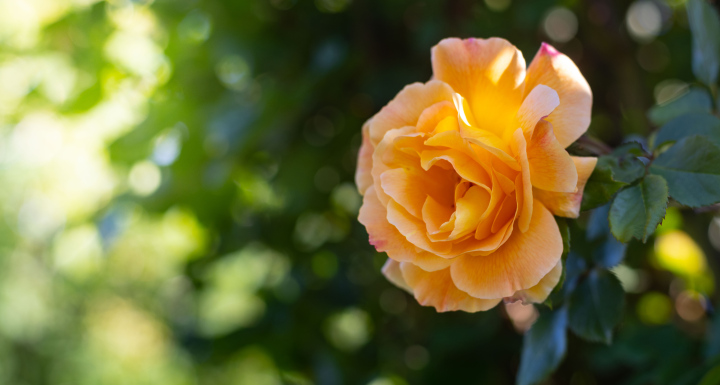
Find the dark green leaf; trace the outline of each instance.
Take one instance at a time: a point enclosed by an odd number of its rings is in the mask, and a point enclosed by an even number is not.
[[[625,255],[626,245],[618,241],[614,236],[610,236],[609,220],[608,219],[610,207],[609,204],[597,208],[592,211],[588,223],[586,232],[588,241],[602,242],[598,247],[593,248],[592,253],[593,261],[598,265],[606,268],[610,268],[619,264],[623,259]]]
[[[720,202],[720,149],[701,136],[691,136],[682,139],[657,158],[650,167],[650,171],[665,178],[668,184],[670,196],[682,204],[692,207],[704,206]]]
[[[617,266],[624,258],[627,247],[626,244],[619,241],[614,237],[610,236],[605,239],[601,246],[593,250],[593,260],[600,266],[607,268],[611,268]]]
[[[666,181],[658,175],[647,175],[639,184],[626,188],[617,195],[613,201],[609,214],[610,229],[615,237],[622,242],[629,242],[633,237],[645,242],[665,216],[668,197],[668,187]]]
[[[533,326],[526,333],[524,337],[519,370],[516,383],[520,385],[530,385],[538,383],[548,376],[561,362],[565,354],[567,346],[567,338],[566,331],[568,316],[567,308],[564,306],[554,310],[540,309],[540,316]]]
[[[571,293],[572,293],[575,288],[576,287],[581,275],[586,271],[587,267],[587,263],[585,259],[580,255],[576,253],[569,253],[567,258],[565,267],[566,275],[566,280],[563,288],[563,292],[566,297]]]
[[[690,113],[708,113],[712,111],[712,99],[709,93],[703,89],[699,88],[692,88],[689,92],[674,100],[666,104],[652,107],[649,112],[648,115],[652,123],[659,126],[677,117]]]
[[[588,180],[584,190],[581,205],[581,210],[583,211],[595,208],[609,202],[613,195],[621,188],[628,183],[621,181],[615,177],[615,173],[619,166],[617,158],[610,156],[603,156],[598,159],[598,162],[592,174]]]
[[[586,233],[587,239],[591,241],[601,239],[606,237],[610,234],[608,216],[609,216],[610,204],[608,204],[592,210],[587,224]]]
[[[606,162],[613,168],[613,178],[614,180],[628,184],[632,183],[644,175],[645,171],[645,166],[643,162],[639,160],[636,156],[628,154],[624,156],[616,158],[617,157],[601,157],[597,162]]]
[[[572,295],[570,300],[569,315],[569,327],[575,334],[587,340],[604,342],[609,344],[612,340],[612,330],[621,318],[624,301],[624,294],[621,284],[613,274],[606,270],[592,270],[586,279],[582,281]]]
[[[612,151],[613,154],[619,157],[630,155],[637,156],[641,156],[645,154],[645,149],[642,143],[639,142],[638,140],[626,141],[617,147]]]
[[[688,0],[687,5],[688,20],[692,33],[693,41],[692,64],[693,72],[698,79],[709,86],[714,86],[718,78],[718,71],[720,68],[720,19],[712,6],[710,6],[706,0]]]
[[[658,147],[665,143],[673,141],[674,142],[688,136],[697,135],[701,135],[706,137],[712,142],[720,147],[720,119],[713,115],[708,113],[692,113],[677,117],[664,125],[658,130],[654,140],[654,147]]]

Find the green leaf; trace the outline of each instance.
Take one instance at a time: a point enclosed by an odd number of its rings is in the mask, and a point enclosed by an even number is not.
[[[540,309],[540,316],[533,326],[527,331],[524,337],[519,370],[516,383],[520,385],[530,385],[539,383],[558,367],[564,356],[567,348],[567,338],[566,331],[568,316],[567,308],[564,306],[554,310]]]
[[[645,172],[645,165],[638,158],[632,157],[633,158],[617,159],[617,165],[613,167],[614,173],[614,179],[621,182],[628,184],[632,183],[643,176]]]
[[[651,173],[664,177],[668,184],[670,196],[683,205],[694,207],[704,206],[720,202],[720,148],[712,144],[705,137],[695,135],[683,138],[656,159],[652,164],[650,168]]]
[[[609,344],[612,340],[612,330],[621,318],[624,301],[624,293],[620,282],[613,274],[606,270],[592,270],[585,280],[581,282],[571,296],[569,307],[569,328],[577,335],[587,340],[603,342]]]
[[[585,259],[579,254],[571,252],[568,256],[565,264],[566,280],[563,289],[563,294],[567,297],[573,292],[581,276],[587,269],[588,265]]]
[[[694,135],[701,135],[706,137],[712,142],[720,147],[720,119],[713,115],[708,113],[692,113],[680,116],[668,122],[659,129],[654,139],[654,147],[656,148],[667,142],[675,142],[683,138]]]
[[[592,255],[594,260],[598,265],[608,269],[617,266],[624,259],[627,246],[626,244],[619,241],[614,237],[611,236],[606,238],[604,242],[599,247],[594,249]]]
[[[592,259],[596,264],[605,268],[611,268],[618,265],[624,259],[626,248],[626,244],[618,241],[614,236],[610,236],[609,219],[610,204],[596,208],[592,211],[589,218],[586,231],[588,241],[593,241],[596,245],[592,250]]]
[[[615,170],[618,166],[617,159],[611,156],[603,156],[598,159],[598,162],[587,182],[584,190],[581,205],[581,211],[589,210],[607,203],[618,190],[628,184],[615,178]]]
[[[622,190],[615,198],[611,206],[609,217],[610,228],[612,233],[619,241],[628,242],[634,237],[645,242],[665,216],[668,197],[668,185],[662,177],[657,175],[647,175],[640,183]]]
[[[598,163],[607,163],[613,169],[613,178],[614,180],[628,184],[632,183],[643,176],[645,173],[645,164],[632,154],[628,153],[619,157],[605,156],[598,159]]]
[[[617,147],[611,152],[618,157],[628,156],[626,155],[642,156],[646,153],[644,149],[643,144],[638,141],[634,140],[630,140],[623,143]]]
[[[688,0],[687,5],[688,20],[692,33],[693,41],[692,64],[693,72],[698,79],[709,86],[714,86],[718,78],[718,71],[720,68],[720,19],[712,6],[710,6],[706,0]]]
[[[712,99],[709,93],[703,89],[692,87],[689,92],[674,100],[669,103],[652,107],[649,111],[648,116],[652,123],[658,126],[662,125],[675,118],[690,113],[710,113],[712,110]]]

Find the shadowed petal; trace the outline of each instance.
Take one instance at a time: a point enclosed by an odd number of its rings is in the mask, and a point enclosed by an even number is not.
[[[513,136],[513,149],[518,159],[521,166],[521,172],[516,178],[516,187],[519,211],[518,226],[521,232],[527,231],[532,216],[533,208],[533,200],[530,167],[527,155],[527,146],[525,138],[521,129],[517,129]]]
[[[413,290],[405,281],[402,275],[402,272],[399,264],[401,263],[389,258],[382,267],[382,272],[385,277],[392,283],[398,287],[406,291],[411,294],[413,294]]]
[[[541,303],[547,299],[547,298],[558,283],[562,274],[562,261],[558,261],[554,268],[546,275],[542,278],[538,284],[528,289],[518,291],[508,300],[512,302],[520,300],[525,304],[534,303]]]
[[[536,198],[544,204],[554,215],[571,218],[577,218],[579,215],[583,192],[587,181],[596,166],[597,158],[591,157],[571,157],[576,168],[578,176],[577,184],[575,192],[567,193],[553,192],[537,189],[533,190]]]
[[[536,126],[529,144],[527,151],[532,186],[545,190],[561,192],[574,192],[578,181],[578,175],[574,164],[571,157],[555,138],[552,125],[545,120],[541,120]]]
[[[369,121],[364,124],[362,131],[362,144],[359,151],[355,180],[356,185],[361,195],[364,195],[365,192],[373,183],[371,171],[372,171],[372,158],[374,147],[370,141],[369,136]]]

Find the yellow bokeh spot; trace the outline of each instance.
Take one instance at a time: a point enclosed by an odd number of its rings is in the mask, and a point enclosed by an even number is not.
[[[683,232],[678,230],[674,230],[666,233],[658,237],[655,242],[655,251],[657,262],[661,267],[681,276],[696,276],[702,274],[706,270],[705,256],[703,252],[690,236]]]
[[[638,302],[636,309],[639,319],[644,323],[657,325],[666,323],[671,318],[673,305],[668,296],[658,292],[648,292],[642,296]]]

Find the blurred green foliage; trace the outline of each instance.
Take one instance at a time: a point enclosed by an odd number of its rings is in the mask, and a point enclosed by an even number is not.
[[[513,383],[520,359],[522,321],[536,316],[531,309],[499,308],[479,314],[436,314],[387,282],[378,272],[386,256],[375,253],[356,217],[361,200],[352,183],[362,124],[407,84],[430,78],[429,48],[445,37],[504,37],[519,47],[529,63],[543,40],[553,44],[577,63],[595,93],[590,134],[615,147],[630,135],[645,135],[674,116],[668,108],[646,117],[646,110],[685,95],[693,81],[690,28],[682,1],[466,0],[441,1],[371,0],[0,0],[0,233],[0,384],[360,384]],[[608,263],[629,295],[612,345],[587,343],[568,333],[568,355],[550,381],[560,384],[664,384],[716,379],[715,361],[704,361],[705,337],[716,298],[713,288],[720,238],[720,223],[711,210],[696,212],[669,207],[665,222],[647,244],[631,241],[623,264]],[[592,231],[608,231],[587,213],[571,226],[574,252],[593,258],[593,250],[619,250],[593,240]]]

